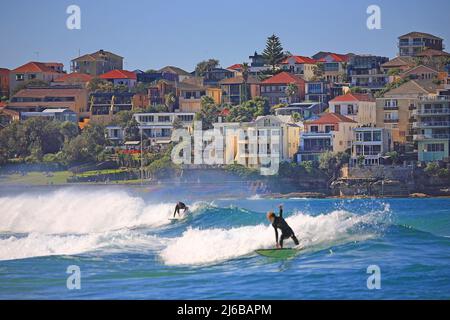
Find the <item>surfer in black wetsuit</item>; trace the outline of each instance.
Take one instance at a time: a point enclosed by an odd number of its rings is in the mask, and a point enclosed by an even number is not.
[[[268,212],[267,215],[268,220],[270,221],[275,230],[276,244],[277,248],[283,248],[283,241],[288,238],[292,238],[293,242],[294,240],[295,245],[299,245],[299,242],[294,233],[292,229],[287,223],[283,217],[282,218],[283,208],[281,204],[279,207],[279,216],[276,216],[274,212]],[[279,239],[278,237],[278,229],[282,230],[281,231],[281,235]]]
[[[183,215],[188,209],[188,207],[182,202],[178,202],[176,205],[175,210],[173,216],[175,219],[175,215],[178,214],[180,217],[180,210],[183,210]]]

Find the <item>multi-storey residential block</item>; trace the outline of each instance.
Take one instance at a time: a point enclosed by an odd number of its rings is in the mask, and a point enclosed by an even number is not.
[[[415,56],[426,49],[444,50],[443,39],[439,37],[427,33],[419,32],[411,32],[406,34],[399,37],[398,48],[399,46],[399,56]]]
[[[224,138],[224,148],[218,152],[221,158],[222,164],[231,164],[236,163],[253,168],[260,168],[267,165],[278,164],[283,161],[291,161],[298,149],[298,139],[300,131],[300,127],[292,121],[291,117],[287,116],[274,116],[271,115],[258,117],[254,122],[240,123],[231,123],[219,122],[213,124],[215,130]]]
[[[329,112],[343,115],[357,122],[361,125],[376,125],[376,101],[371,95],[365,94],[348,93],[347,95],[338,96],[333,99],[329,101]]]
[[[8,108],[21,112],[40,112],[48,108],[61,109],[69,109],[75,112],[78,116],[80,120],[89,116],[88,105],[88,93],[87,89],[79,85],[72,85],[70,86],[61,86],[39,87],[29,88],[21,90],[18,93],[11,97]]]
[[[195,113],[186,113],[179,112],[175,113],[137,113],[133,115],[138,124],[144,139],[148,139],[153,144],[166,144],[170,142],[173,130],[174,130],[173,124],[176,119],[181,121],[180,122],[184,128],[192,130]],[[109,140],[116,141],[123,141],[125,138],[124,128],[113,125],[106,126],[106,133]]]
[[[413,113],[415,119],[413,123],[413,128],[415,132],[413,141],[417,142],[418,158],[419,161],[431,161],[442,160],[449,157],[450,139],[450,96],[440,96],[431,95],[427,96],[423,96],[418,99],[417,106]]]
[[[35,80],[39,80],[50,83],[59,77],[64,74],[63,68],[63,64],[59,63],[30,62],[10,71],[9,75],[9,79],[10,95],[12,95],[18,85],[27,83],[28,81]]]
[[[383,88],[387,84],[388,80],[388,76],[384,72],[381,65],[389,61],[388,57],[384,57],[369,55],[353,55],[349,60],[348,64],[347,69],[349,80],[352,86],[356,86],[373,90],[377,90]]]
[[[391,150],[392,138],[389,130],[384,128],[378,128],[368,126],[370,127],[358,127],[353,129],[353,134],[351,156],[350,164],[354,166],[357,165],[379,165],[381,157]]]
[[[89,107],[90,117],[91,121],[102,123],[106,123],[111,121],[116,114],[121,111],[130,111],[134,109],[133,102],[134,93],[114,91],[116,92],[94,92],[90,94],[89,99]]]
[[[375,126],[389,129],[392,133],[393,146],[396,151],[409,155],[412,160],[418,155],[414,152],[415,148],[413,138],[413,127],[412,129],[413,118],[412,111],[416,108],[419,97],[425,95],[435,95],[440,86],[431,80],[411,80],[396,88],[390,90],[381,97],[376,99],[377,117],[377,122]]]
[[[113,70],[123,70],[123,57],[113,53],[103,50],[98,51],[90,54],[86,54],[77,58],[73,59],[71,62],[71,72],[76,72],[88,74],[95,77]]]
[[[326,113],[317,120],[304,122],[305,131],[300,134],[300,146],[297,155],[297,162],[308,161],[318,161],[321,154],[328,151],[333,152],[343,152],[351,148],[351,143],[353,135],[353,129],[357,127],[358,123],[351,119],[339,114],[331,113]]]
[[[244,80],[243,76],[235,76],[237,77],[229,78],[225,79],[219,82],[220,87],[222,91],[222,102],[233,105],[238,105],[250,99],[260,95],[260,91],[259,82],[257,78],[253,76],[249,76],[248,78]]]
[[[316,61],[308,57],[300,56],[291,56],[281,61],[281,66],[282,70],[301,76],[307,81],[311,80],[314,76],[314,69],[316,66]]]
[[[261,92],[261,96],[268,98],[270,106],[276,105],[282,103],[290,103],[299,102],[303,100],[305,95],[304,91],[305,89],[305,83],[304,79],[292,74],[285,72],[281,72],[263,81],[260,85]],[[295,94],[289,97],[287,93],[287,89],[289,84],[295,85],[297,89]]]

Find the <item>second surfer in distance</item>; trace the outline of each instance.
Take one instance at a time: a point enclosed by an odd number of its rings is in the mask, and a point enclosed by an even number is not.
[[[288,238],[292,238],[296,246],[300,244],[294,233],[291,227],[290,227],[282,216],[283,210],[283,206],[279,204],[279,214],[277,217],[273,211],[268,212],[267,217],[270,222],[275,230],[276,244],[277,248],[282,249],[283,247],[283,241]],[[278,229],[282,230],[280,238],[278,236]]]
[[[174,219],[177,213],[179,217],[180,215],[180,210],[183,210],[183,214],[185,214],[188,210],[189,208],[182,202],[178,202],[175,207],[175,210],[173,215]]]

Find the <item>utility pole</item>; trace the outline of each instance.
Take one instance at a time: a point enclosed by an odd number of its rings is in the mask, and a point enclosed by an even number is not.
[[[140,164],[140,171],[141,185],[143,185],[143,130],[142,125],[141,123],[140,130],[140,138],[141,152],[140,157],[141,155]]]

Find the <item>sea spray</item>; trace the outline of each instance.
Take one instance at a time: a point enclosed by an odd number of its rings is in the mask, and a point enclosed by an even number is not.
[[[187,229],[180,237],[173,239],[161,253],[161,257],[164,263],[170,265],[196,265],[209,264],[244,256],[252,253],[257,249],[273,247],[275,242],[273,227],[263,224],[252,226],[246,226],[227,229],[212,228],[208,229]],[[326,245],[332,245],[354,241],[363,240],[374,236],[375,232],[367,229],[362,233],[357,232],[357,226],[362,223],[367,223],[377,215],[369,217],[364,215],[359,216],[343,210],[338,210],[330,213],[314,216],[298,213],[286,219],[293,229],[300,242],[300,247],[315,247],[320,248]],[[286,245],[290,244],[288,239]]]
[[[172,214],[175,203],[158,203],[148,204],[141,198],[133,196],[126,192],[114,190],[81,191],[77,189],[67,189],[36,196],[24,194],[0,198],[1,215],[0,220],[0,232],[26,233],[37,232],[45,234],[83,234],[97,232],[103,232],[125,228],[132,228],[141,226],[160,227],[170,223],[168,217]]]

